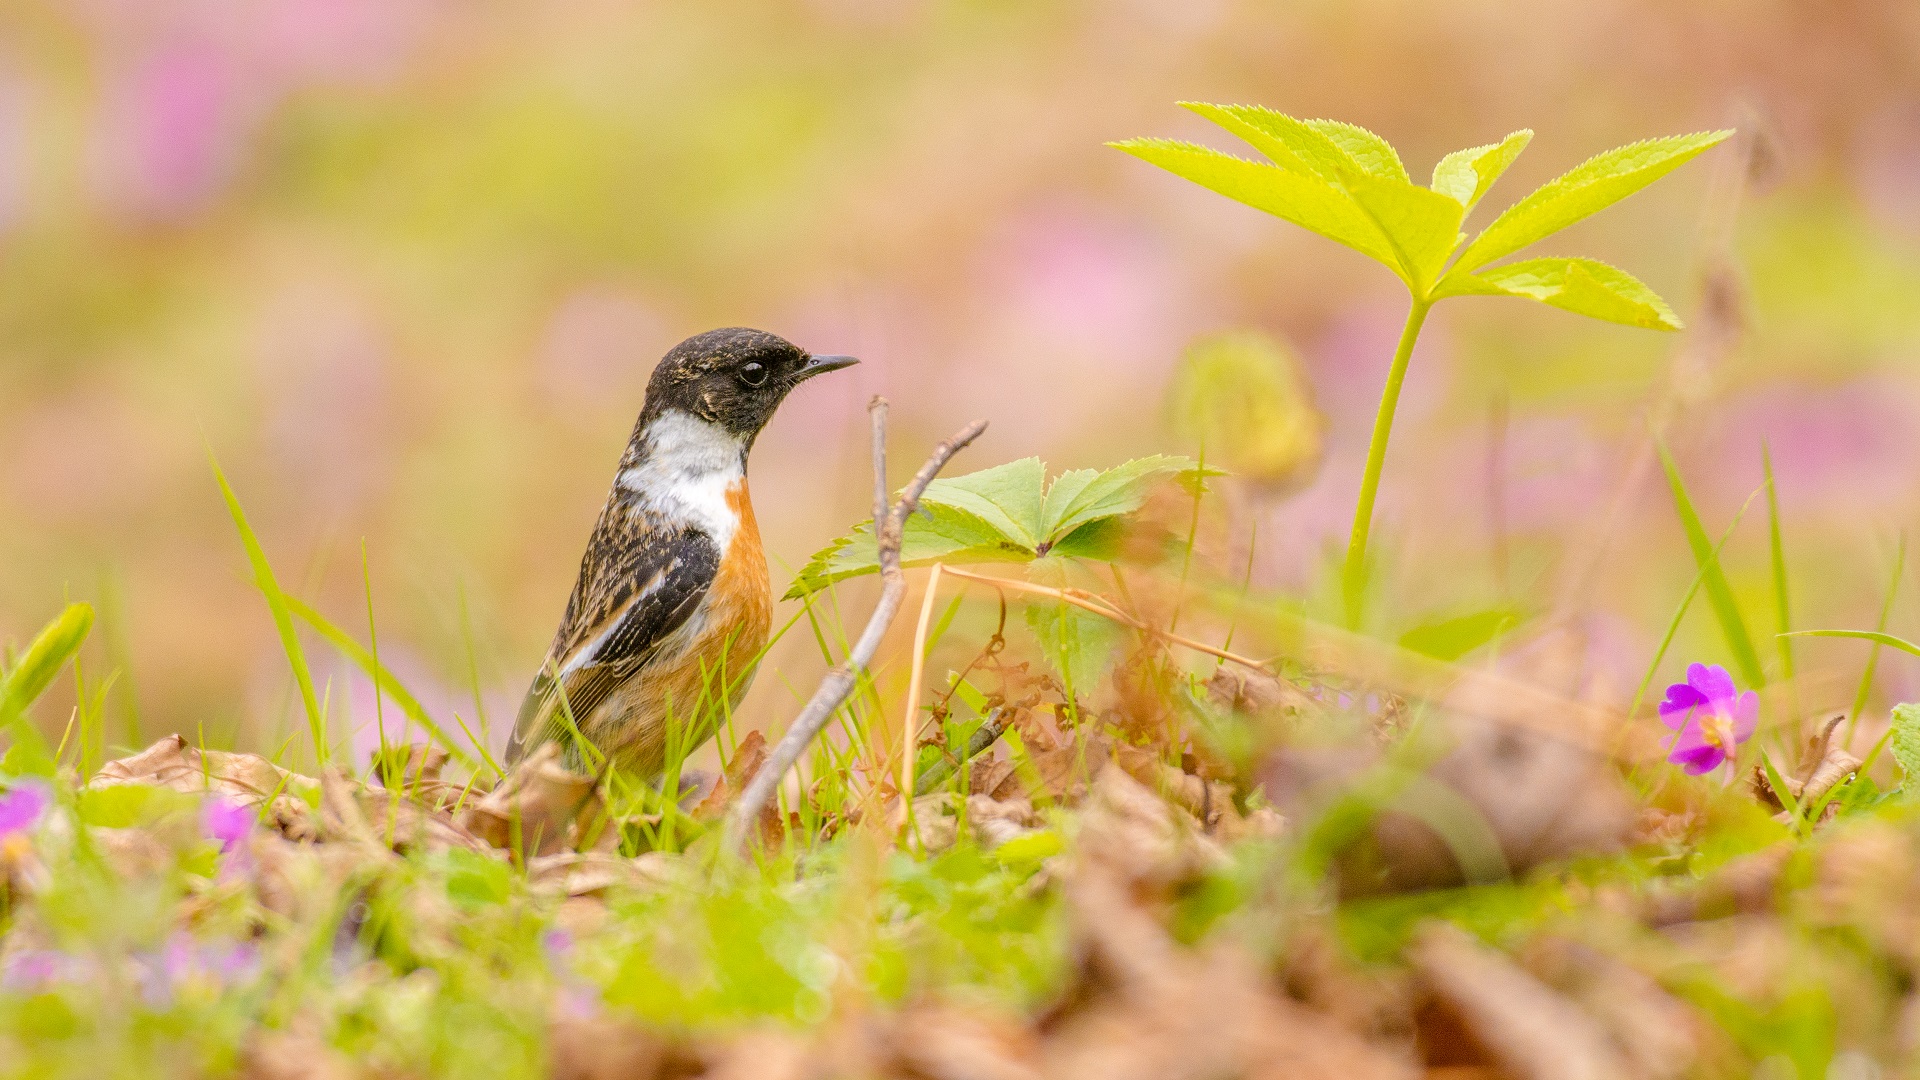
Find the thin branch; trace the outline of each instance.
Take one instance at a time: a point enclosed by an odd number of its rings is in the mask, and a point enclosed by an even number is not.
[[[1004,732],[1013,715],[1013,710],[1005,705],[992,708],[982,720],[981,726],[974,731],[967,744],[957,755],[951,751],[935,762],[915,780],[913,795],[917,798],[931,793],[944,782],[962,765],[985,752]]]
[[[741,851],[750,829],[786,775],[851,692],[861,674],[865,672],[904,599],[906,584],[900,554],[905,524],[928,484],[957,452],[978,437],[987,426],[984,420],[973,423],[937,446],[890,510],[875,516],[878,554],[883,580],[882,594],[866,627],[847,659],[824,677],[809,701],[729,811],[725,833],[726,850]],[[876,396],[870,404],[876,481],[876,511],[885,504],[885,443],[886,401]]]
[[[976,574],[945,566],[945,573],[966,579],[1037,595],[1049,596],[1133,628],[1145,634],[1252,669],[1271,673],[1266,664],[1196,640],[1152,626],[1120,610],[1102,597],[1079,589],[1062,589],[1011,579]]]

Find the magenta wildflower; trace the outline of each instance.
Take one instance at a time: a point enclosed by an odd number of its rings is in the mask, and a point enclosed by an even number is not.
[[[255,811],[237,802],[214,795],[205,802],[202,813],[203,828],[207,836],[222,841],[222,851],[231,851],[235,845],[245,840],[251,833],[255,820]]]
[[[18,781],[4,796],[0,796],[0,841],[35,827],[51,800],[45,787],[30,781]]]
[[[1728,672],[1718,665],[1708,666],[1695,663],[1689,667],[1687,681],[1670,685],[1658,711],[1663,723],[1678,733],[1668,758],[1671,763],[1681,765],[1690,775],[1706,774],[1737,753],[1739,745],[1752,736],[1757,725],[1758,699],[1756,691],[1738,692]]]

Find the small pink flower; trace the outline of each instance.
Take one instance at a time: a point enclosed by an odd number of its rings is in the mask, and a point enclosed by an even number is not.
[[[1758,699],[1756,691],[1738,692],[1728,672],[1718,665],[1708,666],[1695,663],[1689,667],[1687,681],[1670,685],[1658,711],[1663,724],[1678,732],[1668,760],[1683,767],[1689,775],[1708,773],[1736,754],[1739,746],[1752,736],[1757,725]]]
[[[236,802],[219,796],[212,796],[205,802],[202,812],[203,829],[208,837],[222,841],[222,851],[230,851],[249,836],[255,823],[255,810]]]
[[[51,800],[46,787],[32,781],[17,781],[4,796],[0,796],[0,841],[31,830],[40,820]]]

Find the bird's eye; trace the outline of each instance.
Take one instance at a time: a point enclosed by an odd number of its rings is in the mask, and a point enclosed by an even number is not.
[[[746,385],[750,387],[758,387],[764,382],[767,376],[767,370],[763,364],[756,362],[751,362],[742,366],[739,371],[739,378]]]

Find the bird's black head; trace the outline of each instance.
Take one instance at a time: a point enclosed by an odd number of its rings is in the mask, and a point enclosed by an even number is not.
[[[858,362],[847,356],[814,356],[776,335],[747,328],[722,328],[691,337],[670,350],[656,368],[649,382],[643,421],[674,408],[718,425],[750,441],[771,417],[790,390],[805,379]]]

